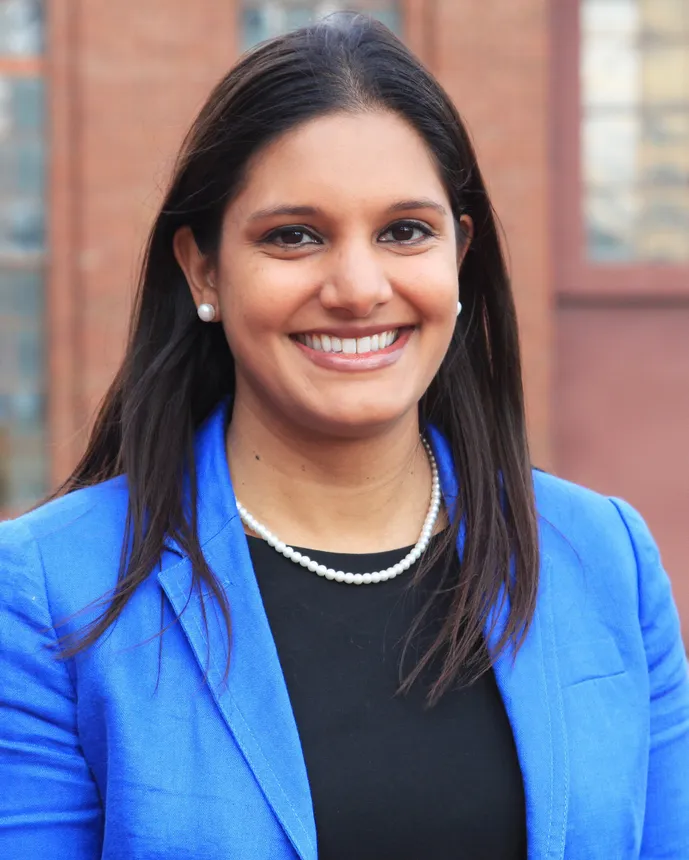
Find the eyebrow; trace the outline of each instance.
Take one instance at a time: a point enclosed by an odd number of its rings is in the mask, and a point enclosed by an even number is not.
[[[252,222],[262,220],[267,218],[287,216],[310,217],[325,216],[323,210],[317,207],[302,205],[279,205],[255,211],[250,215],[248,220]],[[429,198],[401,200],[387,208],[387,213],[423,209],[430,209],[445,217],[447,213],[445,207]]]
[[[431,209],[443,216],[448,215],[445,207],[429,198],[414,199],[404,200],[394,204],[387,210],[392,213],[402,211],[422,209]]]

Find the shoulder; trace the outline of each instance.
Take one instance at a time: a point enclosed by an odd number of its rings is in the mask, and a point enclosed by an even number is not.
[[[541,551],[550,566],[552,587],[560,597],[572,598],[561,601],[564,608],[580,605],[589,611],[595,606],[604,617],[606,625],[618,627],[620,635],[634,630],[642,634],[647,652],[670,650],[675,652],[675,672],[686,673],[681,642],[679,617],[673,596],[671,582],[663,567],[659,549],[644,519],[631,505],[621,499],[608,497],[542,472],[534,472],[534,483],[541,538]]]
[[[78,532],[85,528],[103,526],[125,514],[128,498],[126,480],[123,475],[107,481],[77,490],[52,500],[14,519],[0,523],[0,537],[23,534],[31,535],[34,539],[39,540],[53,534]]]
[[[580,557],[601,560],[614,557],[617,562],[622,562],[636,570],[637,564],[637,544],[647,546],[654,543],[647,526],[638,512],[623,500],[607,496],[545,472],[534,470],[533,477],[536,507],[541,527],[542,539],[551,551],[564,544],[575,550]]]
[[[24,591],[33,594],[52,585],[66,595],[71,594],[77,602],[86,592],[107,590],[116,577],[124,534],[128,498],[126,478],[119,477],[109,481],[78,490],[53,500],[17,518],[0,523],[0,588],[8,599]]]

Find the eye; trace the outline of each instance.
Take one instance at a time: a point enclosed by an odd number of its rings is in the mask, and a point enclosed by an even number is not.
[[[427,225],[421,222],[407,220],[397,222],[386,229],[380,236],[380,241],[397,243],[405,245],[410,245],[421,244],[425,239],[435,235],[432,229]],[[386,239],[385,236],[391,237]]]
[[[291,226],[280,227],[272,231],[264,237],[263,242],[268,244],[272,244],[284,248],[294,248],[303,247],[313,244],[321,244],[321,240],[310,231],[303,227],[296,225],[289,225]]]

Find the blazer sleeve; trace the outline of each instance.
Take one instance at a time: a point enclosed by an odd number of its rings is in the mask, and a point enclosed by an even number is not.
[[[75,689],[66,662],[55,659],[55,640],[39,549],[24,521],[0,523],[0,787],[0,857],[27,860],[46,858],[53,860],[93,860],[100,857],[103,825],[101,805],[96,785],[80,748],[77,726]]]
[[[639,598],[639,616],[646,654],[650,684],[650,753],[646,805],[641,854],[642,860],[687,860],[689,856],[689,678],[686,653],[682,642],[678,613],[673,600],[669,578],[663,569],[657,547],[645,523],[639,514],[625,502],[615,498],[614,502],[628,529],[637,561]]]

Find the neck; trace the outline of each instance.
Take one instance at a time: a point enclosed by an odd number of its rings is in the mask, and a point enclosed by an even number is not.
[[[431,489],[431,468],[419,437],[418,419],[415,414],[363,438],[336,438],[314,434],[305,429],[265,418],[236,402],[227,438],[228,461],[236,496],[257,519],[289,545],[334,552],[378,552],[412,545],[417,541],[429,504]],[[442,515],[438,521],[438,529],[445,525]]]

